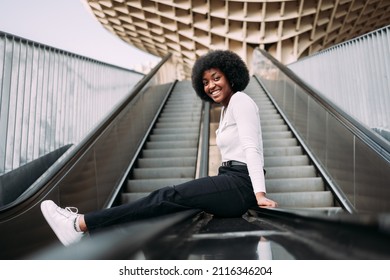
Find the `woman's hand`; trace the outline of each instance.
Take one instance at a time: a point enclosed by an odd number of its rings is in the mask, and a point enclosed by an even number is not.
[[[266,197],[264,192],[260,192],[256,193],[256,198],[258,206],[262,208],[273,208],[277,207],[277,203],[274,201],[267,198]]]

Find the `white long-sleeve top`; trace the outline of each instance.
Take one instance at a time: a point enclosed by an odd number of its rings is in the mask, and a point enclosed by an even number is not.
[[[233,160],[239,161],[247,164],[249,174],[253,187],[254,193],[261,192],[266,192],[265,181],[263,170],[264,163],[263,148],[259,110],[256,104],[248,95],[243,92],[236,92],[231,98],[227,107],[223,107],[221,111],[221,116],[219,126],[216,132],[216,142],[221,154],[222,162]]]

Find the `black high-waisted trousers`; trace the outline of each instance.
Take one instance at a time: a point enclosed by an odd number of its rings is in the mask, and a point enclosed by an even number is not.
[[[84,217],[89,231],[128,222],[160,216],[185,210],[192,209],[198,209],[219,217],[241,217],[248,209],[257,205],[256,200],[246,166],[236,166],[228,167],[220,166],[218,175],[196,179],[185,183],[174,186],[162,188],[151,193],[149,195],[134,202],[85,214]]]

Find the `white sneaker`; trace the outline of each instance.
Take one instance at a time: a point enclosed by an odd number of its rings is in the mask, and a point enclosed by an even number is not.
[[[79,241],[83,237],[84,233],[76,231],[75,225],[75,221],[78,216],[78,209],[74,207],[67,207],[64,209],[57,206],[54,202],[50,200],[46,200],[41,203],[41,210],[46,220],[56,235],[63,245],[68,246]]]

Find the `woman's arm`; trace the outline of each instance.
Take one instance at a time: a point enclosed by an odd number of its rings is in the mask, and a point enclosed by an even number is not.
[[[267,198],[266,197],[266,193],[265,180],[263,170],[263,146],[262,142],[260,118],[258,113],[258,109],[254,102],[249,97],[244,96],[248,98],[243,98],[236,103],[234,107],[233,112],[238,128],[239,139],[245,153],[249,173],[252,183],[257,202],[260,207],[276,207],[277,203]]]

